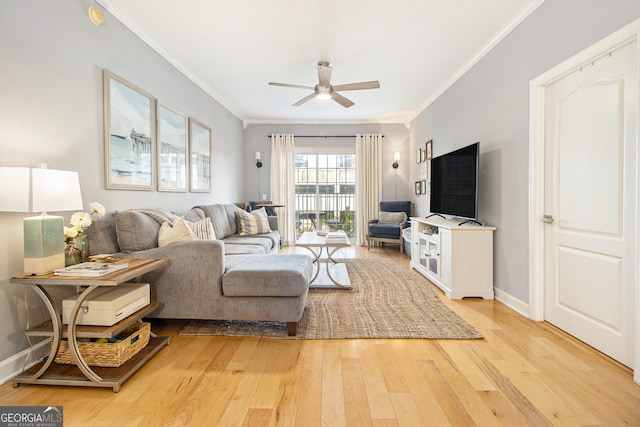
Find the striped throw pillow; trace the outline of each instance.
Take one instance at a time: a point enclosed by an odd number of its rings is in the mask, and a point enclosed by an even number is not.
[[[256,235],[270,232],[271,230],[269,226],[268,218],[264,208],[257,209],[249,213],[237,207],[236,213],[238,228],[238,234],[241,236]]]
[[[216,238],[213,226],[209,217],[207,217],[202,220],[198,221],[194,223],[193,222],[185,221],[189,227],[194,233],[198,239],[203,240],[215,240]]]

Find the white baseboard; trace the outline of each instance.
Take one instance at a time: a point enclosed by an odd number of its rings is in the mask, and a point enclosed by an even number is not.
[[[498,288],[494,288],[494,295],[495,299],[499,301],[520,314],[529,319],[529,305],[526,303]]]
[[[34,365],[45,356],[49,354],[51,339],[46,339],[26,349],[17,354],[10,357],[0,362],[0,384],[4,384],[20,373],[25,369],[32,367]]]

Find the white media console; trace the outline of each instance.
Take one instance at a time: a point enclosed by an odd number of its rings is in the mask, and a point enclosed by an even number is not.
[[[485,299],[494,299],[493,282],[493,237],[494,227],[482,226],[471,223],[460,225],[459,221],[434,216],[429,218],[411,217],[412,228],[411,267],[415,269],[444,291],[447,296],[452,299],[460,299],[466,297],[481,297]]]

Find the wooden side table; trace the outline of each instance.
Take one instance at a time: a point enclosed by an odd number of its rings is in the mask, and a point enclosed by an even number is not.
[[[111,387],[115,393],[120,390],[122,383],[132,375],[166,345],[170,344],[170,337],[159,337],[152,334],[148,344],[120,367],[107,368],[101,367],[89,367],[78,350],[77,338],[111,338],[153,311],[159,306],[159,302],[153,302],[112,326],[80,326],[76,324],[80,308],[91,292],[100,287],[113,287],[135,279],[139,280],[142,275],[161,267],[169,262],[165,259],[127,259],[128,268],[98,277],[81,277],[59,276],[52,274],[38,276],[30,275],[18,276],[10,279],[10,283],[22,284],[31,286],[43,301],[49,312],[51,320],[26,331],[26,335],[52,337],[53,341],[49,355],[46,359],[14,378],[13,385],[17,388],[21,383],[30,384],[63,385],[100,387]],[[64,332],[61,316],[44,286],[87,286],[78,298],[71,312],[67,328]],[[76,361],[76,365],[57,364],[54,360],[58,352],[62,338],[67,338],[70,350]]]

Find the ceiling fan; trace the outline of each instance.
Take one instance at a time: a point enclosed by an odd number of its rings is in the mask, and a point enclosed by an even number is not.
[[[293,104],[293,106],[299,106],[314,98],[327,100],[332,99],[347,109],[355,103],[336,92],[340,91],[369,89],[373,89],[381,87],[379,81],[371,81],[345,84],[341,85],[330,85],[332,69],[327,61],[318,61],[318,71],[319,83],[313,87],[300,85],[273,82],[269,82],[268,85],[296,88],[313,90],[314,92]]]

